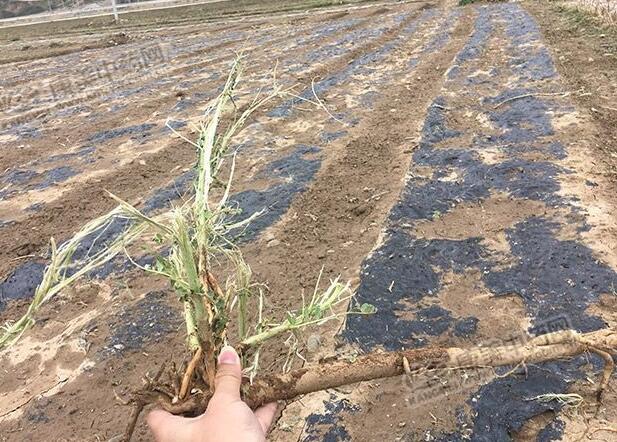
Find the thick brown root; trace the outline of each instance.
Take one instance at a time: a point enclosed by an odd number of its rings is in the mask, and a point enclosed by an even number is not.
[[[617,332],[607,329],[585,334],[580,334],[570,330],[551,333],[530,339],[525,343],[493,347],[464,349],[455,347],[449,348],[436,347],[405,350],[394,352],[372,352],[353,359],[332,359],[286,373],[266,375],[256,378],[252,384],[247,383],[242,386],[243,399],[253,409],[270,402],[293,399],[298,396],[313,392],[369,380],[391,377],[423,369],[493,367],[541,362],[575,356],[588,351],[597,353],[606,361],[599,393],[605,388],[614,367],[611,355],[617,348]],[[167,395],[152,389],[135,394],[134,403],[155,403],[171,413],[196,416],[205,410],[211,396],[205,388],[203,393],[195,394],[178,403],[172,403]]]
[[[198,363],[202,360],[203,352],[200,347],[195,353],[192,358],[188,365],[184,375],[182,381],[179,393],[179,399],[184,399],[189,391],[190,383]]]

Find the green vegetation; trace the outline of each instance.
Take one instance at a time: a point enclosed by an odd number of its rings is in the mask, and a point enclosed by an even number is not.
[[[591,36],[602,39],[602,46],[605,56],[610,56],[614,59],[617,58],[617,27],[608,24],[599,17],[595,15],[591,11],[587,11],[580,8],[567,5],[555,5],[553,10],[564,18],[567,27],[559,29],[562,32],[566,32],[573,36]]]

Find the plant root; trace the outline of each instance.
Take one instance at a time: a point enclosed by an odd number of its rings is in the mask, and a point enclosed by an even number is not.
[[[285,373],[257,376],[251,384],[246,380],[241,389],[243,399],[253,410],[269,402],[289,400],[308,393],[376,379],[409,374],[416,371],[447,368],[454,369],[507,366],[541,362],[575,356],[587,352],[599,354],[605,361],[602,378],[599,387],[598,398],[607,386],[615,365],[611,355],[617,348],[617,331],[606,329],[583,334],[570,330],[551,333],[532,338],[523,343],[492,347],[462,348],[431,347],[390,352],[376,351],[359,356],[352,361],[336,358]],[[138,405],[155,404],[172,414],[194,416],[204,413],[212,394],[207,386],[195,394],[187,396],[186,400],[175,403],[159,388],[148,385],[145,389],[135,393],[131,401]]]
[[[613,358],[610,353],[596,348],[590,347],[589,350],[597,354],[602,357],[605,363],[603,370],[601,382],[598,389],[597,393],[597,397],[598,407],[601,403],[602,395],[608,386],[611,376],[614,371],[615,365]]]
[[[516,100],[538,96],[556,96],[567,97],[571,92],[558,92],[556,93],[529,93],[511,97],[500,102],[495,105],[493,109],[497,109],[503,105]]]
[[[612,427],[604,426],[606,427],[601,427],[597,428],[590,432],[590,435],[594,434],[597,432],[601,431],[612,432],[617,433],[617,427]]]
[[[203,353],[202,349],[200,347],[195,353],[190,361],[184,374],[178,395],[179,400],[183,400],[186,396],[189,390],[192,378],[198,363],[202,359]]]
[[[143,410],[147,404],[143,402],[135,402],[132,407],[130,416],[129,417],[129,422],[125,430],[123,438],[120,440],[123,442],[129,442],[131,439],[135,429],[138,420]]]
[[[122,438],[122,442],[129,442],[135,429],[138,420],[143,410],[150,402],[139,398],[134,395],[127,401],[121,400],[118,395],[114,392],[117,398],[128,405],[129,404],[133,405],[127,426],[126,426],[124,434]],[[161,377],[165,370],[166,365],[162,364],[159,370],[153,378],[149,378],[146,374],[144,378],[144,390],[154,391]]]

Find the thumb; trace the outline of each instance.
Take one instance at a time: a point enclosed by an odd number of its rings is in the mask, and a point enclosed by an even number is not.
[[[218,358],[218,362],[217,371],[215,379],[215,392],[213,398],[218,401],[225,400],[231,402],[240,399],[240,389],[242,378],[240,358],[232,346],[224,346],[221,351]]]
[[[184,418],[179,416],[175,416],[163,410],[157,409],[149,413],[147,417],[147,422],[157,442],[172,442],[187,441],[191,440],[191,430],[192,426],[189,423],[190,419]]]

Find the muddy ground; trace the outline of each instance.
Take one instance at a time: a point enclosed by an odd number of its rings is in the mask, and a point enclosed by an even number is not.
[[[275,318],[300,305],[302,290],[311,291],[321,267],[328,278],[341,274],[355,283],[358,300],[376,305],[378,313],[304,334],[314,344],[302,350],[308,361],[331,355],[436,344],[463,346],[488,345],[564,328],[588,331],[617,325],[617,230],[614,219],[617,91],[614,74],[617,64],[616,33],[585,17],[542,3],[497,3],[458,7],[453,0],[401,3],[374,3],[203,24],[159,24],[123,29],[116,43],[102,44],[110,35],[86,29],[52,40],[71,49],[62,54],[37,37],[2,43],[13,57],[19,49],[32,57],[0,65],[0,275],[0,321],[12,320],[24,311],[42,272],[50,236],[63,241],[86,222],[114,206],[104,188],[154,214],[182,201],[189,194],[194,151],[164,124],[191,138],[191,126],[218,91],[236,50],[243,49],[249,59],[239,99],[240,103],[271,84],[271,71],[278,60],[277,78],[305,98],[313,97],[311,82],[330,113],[294,97],[260,111],[237,139],[239,153],[233,199],[247,214],[267,208],[242,239],[242,248],[257,280],[268,285],[267,313]],[[140,378],[169,358],[181,359],[184,335],[176,299],[163,282],[144,277],[124,259],[118,259],[44,307],[37,323],[14,348],[0,354],[0,440],[109,440],[120,434],[128,412],[116,399],[140,384]],[[617,420],[617,396],[609,390],[597,412],[593,395],[601,362],[587,354],[576,359],[514,368],[421,373],[412,378],[372,382],[311,395],[286,406],[271,436],[271,440],[479,440],[614,440],[614,433],[600,429]],[[542,394],[571,392],[582,394],[586,401],[576,409],[536,398]],[[264,370],[279,370],[287,350],[282,339],[272,344],[264,357]],[[123,229],[118,223],[96,238],[94,249]],[[144,423],[139,423],[136,440],[151,440]],[[148,251],[134,251],[137,261],[150,261]]]

